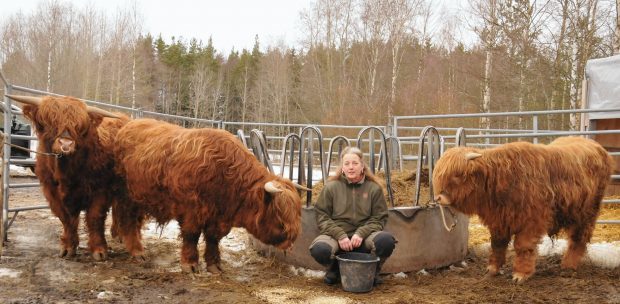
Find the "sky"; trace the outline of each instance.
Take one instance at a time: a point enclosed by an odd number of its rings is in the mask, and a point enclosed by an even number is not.
[[[259,35],[259,42],[261,46],[276,45],[282,40],[286,46],[296,47],[300,46],[301,33],[300,12],[310,7],[311,0],[158,0],[137,0],[138,12],[143,18],[143,33],[149,32],[156,37],[161,34],[164,39],[169,42],[172,36],[178,37],[182,36],[186,41],[192,38],[201,39],[205,45],[211,36],[215,48],[223,53],[229,53],[234,46],[235,50],[250,49],[254,46],[255,35]],[[113,16],[117,9],[126,10],[132,7],[133,0],[56,0],[60,2],[71,2],[78,9],[82,9],[88,4],[93,4],[96,8],[106,11],[108,16]],[[31,14],[42,0],[0,0],[0,20],[21,10],[26,15]]]

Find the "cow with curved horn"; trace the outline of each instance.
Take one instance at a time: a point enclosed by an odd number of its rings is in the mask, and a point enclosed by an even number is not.
[[[88,106],[83,102],[73,97],[39,97],[6,95],[10,98],[23,104],[23,115],[32,121],[39,141],[35,172],[41,184],[42,190],[54,215],[58,217],[63,227],[60,257],[73,257],[79,244],[78,229],[80,212],[85,210],[85,220],[88,232],[88,248],[95,260],[106,259],[108,249],[104,234],[106,214],[113,202],[124,199],[115,197],[116,193],[122,193],[123,186],[115,175],[112,145],[118,130],[129,121],[128,117],[122,114],[111,113],[98,108]],[[134,255],[141,255],[142,250],[139,240],[139,230],[133,236],[135,248],[128,247]]]
[[[585,252],[592,235],[606,187],[609,183],[614,161],[601,145],[591,140],[579,137],[561,137],[546,145],[523,142],[510,143],[489,149],[479,149],[464,147],[453,148],[446,151],[437,162],[433,175],[435,200],[440,204],[449,206],[468,215],[477,214],[491,234],[491,254],[487,268],[488,276],[497,275],[505,262],[507,248],[513,237],[515,256],[512,277],[515,282],[522,282],[534,274],[537,254],[537,246],[544,234],[554,236],[564,229],[568,237],[568,248],[561,262],[561,268],[576,269]]]
[[[290,248],[300,232],[301,202],[294,183],[271,173],[231,134],[223,130],[205,128],[201,129],[188,129],[153,119],[137,119],[128,123],[119,131],[114,150],[118,172],[124,177],[133,206],[125,206],[128,210],[119,214],[127,214],[121,222],[130,231],[135,230],[128,224],[147,215],[153,217],[162,225],[174,219],[179,223],[182,237],[181,266],[185,271],[198,272],[199,259],[197,246],[200,235],[204,234],[205,244],[204,258],[208,272],[221,273],[219,242],[234,227],[243,227],[262,242],[284,249]]]

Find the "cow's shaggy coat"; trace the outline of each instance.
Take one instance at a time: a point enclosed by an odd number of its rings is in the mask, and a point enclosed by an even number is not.
[[[85,220],[88,232],[88,248],[96,260],[106,259],[107,255],[107,244],[104,236],[105,220],[109,209],[115,199],[114,195],[119,179],[115,176],[112,144],[117,132],[130,119],[124,115],[108,113],[118,118],[103,117],[101,109],[95,112],[80,100],[69,97],[50,97],[36,98],[15,96],[16,100],[22,102],[30,101],[23,108],[24,116],[33,122],[39,142],[38,153],[57,153],[58,157],[43,154],[39,154],[36,159],[35,172],[39,180],[44,194],[54,215],[58,217],[63,226],[63,233],[61,237],[61,256],[74,256],[79,242],[77,230],[81,211],[85,211]],[[135,252],[142,251],[139,247]]]
[[[486,150],[464,147],[449,149],[438,161],[433,173],[433,185],[437,203],[450,206],[468,215],[476,214],[490,231],[492,252],[487,269],[490,275],[497,274],[505,261],[506,249],[513,235],[516,256],[513,268],[513,279],[520,282],[535,273],[536,252],[537,245],[545,233],[554,236],[562,229],[566,230],[569,240],[569,246],[560,266],[564,268],[576,269],[591,238],[605,189],[609,182],[614,161],[602,146],[591,140],[578,137],[561,137],[548,145],[534,144],[524,142],[512,143]]]
[[[167,123],[150,119],[138,119],[127,124],[119,131],[115,147],[118,172],[125,177],[129,195],[136,205],[127,207],[127,211],[120,213],[129,215],[122,220],[126,229],[131,230],[129,223],[145,214],[152,216],[161,224],[175,219],[179,222],[183,241],[181,256],[182,268],[197,272],[198,260],[197,242],[202,233],[206,241],[206,249],[204,255],[208,270],[214,272],[221,270],[218,243],[233,227],[243,227],[264,243],[271,244],[283,249],[290,247],[300,232],[301,204],[299,195],[291,182],[272,174],[231,134],[223,130],[209,129],[187,129]],[[280,193],[267,193],[264,187],[270,181]]]

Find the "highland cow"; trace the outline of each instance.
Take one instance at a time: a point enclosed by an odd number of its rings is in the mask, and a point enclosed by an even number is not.
[[[112,146],[116,133],[130,119],[124,115],[111,113],[88,105],[79,100],[71,97],[39,97],[6,95],[23,104],[23,115],[32,121],[39,141],[35,172],[40,182],[43,194],[49,203],[52,213],[59,218],[63,227],[60,256],[74,257],[79,242],[78,229],[80,212],[85,210],[85,220],[88,232],[88,248],[95,260],[106,259],[108,249],[104,234],[106,217],[110,207],[117,198],[115,194],[125,186],[117,183],[121,180],[115,176]],[[139,245],[139,231],[133,236],[134,244]],[[141,254],[141,247],[132,249],[133,253]]]
[[[123,230],[133,230],[129,223],[146,215],[154,217],[161,225],[175,219],[179,223],[182,237],[181,266],[185,271],[198,272],[198,262],[197,244],[202,233],[206,242],[204,256],[208,272],[217,273],[221,271],[220,256],[218,245],[221,238],[228,234],[232,227],[242,227],[263,242],[285,250],[291,246],[300,232],[301,201],[293,183],[270,173],[230,132],[214,129],[187,129],[164,122],[151,119],[138,119],[128,123],[119,131],[114,149],[119,175],[124,176],[133,206],[125,206],[128,211],[119,213],[123,217]]]
[[[438,161],[433,173],[433,186],[436,201],[469,215],[476,214],[491,233],[491,254],[487,268],[489,276],[498,274],[505,261],[507,247],[513,235],[516,256],[513,265],[513,280],[520,283],[534,274],[537,254],[537,245],[545,233],[555,237],[562,228],[568,234],[569,244],[561,264],[562,268],[576,269],[586,250],[586,245],[590,241],[606,187],[609,183],[614,161],[602,146],[591,140],[578,137],[561,137],[548,145],[534,144],[523,142],[511,143],[487,150],[464,147],[449,149]]]

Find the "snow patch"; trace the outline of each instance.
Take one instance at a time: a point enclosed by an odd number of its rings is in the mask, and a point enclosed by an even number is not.
[[[245,251],[247,247],[247,233],[242,232],[235,229],[233,229],[230,233],[220,240],[220,245],[226,249],[234,252],[238,252]]]
[[[406,279],[408,277],[406,273],[402,272],[398,272],[400,273],[396,273],[392,275],[393,278],[398,279]]]
[[[424,269],[421,269],[421,270],[417,272],[417,275],[422,275],[426,276],[431,274],[429,273]]]
[[[146,237],[150,237],[167,240],[177,240],[180,232],[180,227],[176,221],[172,221],[161,227],[157,222],[149,222],[143,230],[143,235]]]
[[[98,298],[96,299],[109,299],[113,297],[113,293],[108,291],[101,291],[103,292],[99,292],[96,297]]]
[[[0,277],[2,277],[17,278],[21,273],[21,271],[17,271],[12,269],[4,268],[0,268]]]
[[[12,176],[35,176],[33,172],[31,170],[24,167],[14,165],[10,165],[9,171],[9,175]]]
[[[602,242],[604,243],[596,243],[588,245],[587,254],[587,259],[591,261],[592,264],[605,268],[613,269],[620,266],[620,247],[616,246],[612,243]]]
[[[289,268],[289,272],[295,275],[299,276],[303,276],[309,278],[321,278],[325,275],[325,271],[307,269],[302,267],[296,267],[290,264]]]
[[[559,239],[553,240],[548,237],[544,237],[541,242],[538,246],[538,252],[540,256],[560,255],[567,250],[567,241],[563,239]]]
[[[590,261],[593,265],[604,268],[610,268],[612,269],[620,266],[620,242],[603,242],[599,243],[588,243],[586,255],[582,261]],[[553,240],[547,236],[545,236],[538,245],[538,252],[539,256],[548,256],[563,255],[566,251],[568,247],[568,242],[564,239],[557,239]],[[476,255],[487,256],[490,254],[490,242],[473,247],[473,250]],[[508,245],[510,250],[514,250],[512,242]]]

